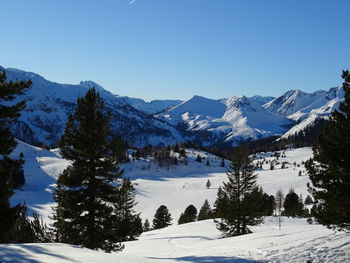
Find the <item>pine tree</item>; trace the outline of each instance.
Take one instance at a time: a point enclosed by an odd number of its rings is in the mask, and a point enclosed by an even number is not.
[[[223,190],[221,186],[219,186],[217,194],[217,197],[214,203],[214,217],[216,218],[220,218],[224,217],[225,212],[228,204],[228,199],[226,194]]]
[[[223,195],[223,199],[226,205],[220,205],[220,209],[219,214],[222,218],[216,220],[217,228],[222,231],[224,236],[234,236],[246,234],[251,232],[247,225],[255,225],[261,222],[261,211],[257,210],[252,195],[253,190],[256,188],[256,180],[257,176],[254,172],[254,167],[251,159],[249,158],[247,149],[239,148],[233,156],[229,169],[227,173],[228,178],[228,182],[224,184],[222,189]]]
[[[196,158],[197,163],[198,162],[202,162],[202,157],[198,154]]]
[[[197,220],[199,221],[202,220],[211,219],[213,217],[211,208],[209,203],[207,199],[206,199],[204,203],[200,209],[199,213],[198,214]]]
[[[313,197],[315,202],[314,216],[318,222],[329,227],[350,230],[350,137],[350,72],[347,70],[342,73],[344,96],[344,101],[339,105],[339,109],[333,112],[329,123],[320,134],[318,142],[313,148],[314,157],[307,161],[305,165],[309,175],[312,185],[309,185],[309,190]]]
[[[188,223],[196,221],[197,217],[197,210],[193,205],[189,205],[185,210],[180,216],[179,221],[178,219],[178,224],[181,224]]]
[[[165,205],[161,205],[156,211],[153,221],[153,229],[158,229],[166,227],[170,225],[171,225],[172,218],[170,213],[169,213],[168,209]]]
[[[119,164],[114,153],[113,142],[110,125],[110,115],[104,112],[104,102],[94,88],[88,90],[85,96],[77,100],[77,107],[74,113],[69,116],[66,128],[60,142],[61,153],[64,158],[71,160],[71,164],[61,173],[57,181],[57,187],[54,198],[57,203],[53,219],[55,220],[54,226],[57,230],[56,237],[58,241],[82,246],[93,249],[102,249],[108,252],[121,249],[114,222],[117,218],[113,205],[118,202],[118,183],[122,173],[119,169]]]
[[[120,241],[124,241],[135,240],[137,236],[139,236],[142,232],[142,221],[139,215],[132,208],[137,204],[135,200],[135,190],[131,180],[127,178],[122,180],[123,181],[118,191],[118,195],[117,202],[114,204],[116,213],[116,219],[114,223],[117,230],[117,235]]]
[[[42,220],[37,214],[33,213],[33,218],[34,219],[30,220],[27,213],[27,207],[25,204],[20,206],[13,225],[5,234],[7,240],[11,240],[12,243],[30,243],[47,242],[51,242],[52,240],[51,232],[43,222]]]
[[[284,206],[284,210],[283,215],[290,217],[302,217],[303,215],[304,210],[303,201],[295,192],[293,188],[291,188],[285,198],[283,206]]]
[[[6,73],[0,73],[0,150],[0,228],[0,242],[13,242],[13,240],[6,238],[7,234],[6,233],[13,225],[19,215],[22,208],[20,205],[13,207],[10,206],[9,200],[13,193],[13,188],[14,184],[13,177],[17,172],[22,170],[23,160],[16,160],[9,158],[9,155],[13,150],[16,145],[15,140],[11,132],[9,127],[12,121],[16,120],[20,115],[20,111],[24,109],[25,105],[24,101],[19,102],[11,105],[11,102],[15,99],[16,95],[20,95],[24,93],[24,91],[30,87],[32,81],[24,82],[23,81],[17,82],[11,82],[13,81],[6,82]]]
[[[211,187],[211,183],[209,179],[208,180],[206,184],[207,189],[209,189]]]

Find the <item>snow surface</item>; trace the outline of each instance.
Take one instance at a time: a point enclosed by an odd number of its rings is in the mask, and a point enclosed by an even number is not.
[[[314,262],[350,262],[350,234],[342,232],[335,232],[320,225],[310,225],[303,219],[283,218],[282,229],[278,230],[277,217],[266,217],[264,224],[252,227],[253,234],[223,239],[212,220],[208,220],[181,225],[177,225],[178,217],[190,203],[199,209],[206,198],[212,205],[216,197],[218,187],[226,180],[226,168],[220,167],[221,159],[211,154],[191,149],[186,149],[188,165],[186,166],[183,159],[179,158],[179,165],[174,165],[159,167],[152,158],[135,160],[123,165],[125,176],[130,177],[136,184],[138,205],[134,209],[141,213],[141,217],[151,222],[156,209],[162,204],[167,206],[173,218],[173,225],[167,228],[143,233],[139,240],[125,243],[125,248],[122,252],[109,254],[69,245],[56,243],[46,244],[14,244],[0,245],[0,261],[29,263],[46,262],[133,262],[137,263],[156,262],[198,262],[202,263],[225,262],[303,262],[307,260]],[[50,223],[49,216],[53,204],[52,195],[58,174],[70,163],[60,157],[58,150],[49,151],[20,142],[12,155],[17,157],[22,151],[24,155],[26,183],[22,190],[17,190],[11,201],[13,204],[26,201],[30,211],[34,211],[43,216],[45,222]],[[279,163],[287,162],[287,169],[281,169],[281,164],[277,165],[275,170],[270,170],[269,161],[276,161],[275,153],[261,153],[255,155],[255,162],[265,160],[262,171],[258,170],[258,182],[268,194],[275,194],[279,188],[286,194],[291,187],[305,198],[307,194],[306,183],[309,181],[302,163],[313,154],[309,147],[278,152],[287,156],[278,158]],[[201,163],[194,161],[199,153],[203,159]],[[209,190],[205,186],[208,179],[212,182]],[[208,159],[211,166],[205,165]],[[302,170],[302,176],[297,175]],[[227,159],[224,164],[229,165]]]
[[[0,260],[7,263],[11,262],[32,263],[47,262],[66,263],[70,262],[103,263],[115,262],[122,263],[174,263],[178,262],[209,263],[241,263],[264,262],[287,262],[296,263],[309,261],[315,262],[350,262],[350,240],[349,235],[343,232],[334,232],[319,225],[309,225],[305,219],[299,219],[283,218],[281,231],[277,226],[277,218],[266,216],[264,224],[252,227],[253,233],[241,236],[228,238],[222,238],[213,221],[209,220],[175,226],[143,233],[139,240],[125,243],[125,248],[122,252],[110,254],[70,245],[57,243],[41,244],[16,244],[0,245]]]

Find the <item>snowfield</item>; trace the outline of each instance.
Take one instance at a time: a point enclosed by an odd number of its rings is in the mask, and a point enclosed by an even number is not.
[[[242,236],[220,239],[220,234],[212,220],[201,221],[187,224],[171,226],[167,228],[147,232],[142,234],[138,241],[126,242],[123,252],[109,254],[69,245],[56,243],[42,244],[18,244],[0,245],[0,259],[4,262],[15,262],[30,263],[49,262],[66,263],[70,262],[103,263],[115,262],[122,263],[175,263],[182,262],[215,263],[282,262],[305,262],[309,260],[313,262],[350,262],[350,240],[349,235],[342,232],[334,232],[319,225],[309,225],[305,219],[293,219],[283,218],[282,229],[278,230],[276,217],[267,217],[264,224],[252,228],[254,233]]]
[[[122,252],[109,254],[69,245],[56,243],[44,244],[14,244],[0,245],[0,262],[19,262],[23,263],[52,262],[156,262],[198,262],[203,263],[224,262],[305,262],[309,259],[313,262],[350,262],[350,234],[343,232],[335,232],[317,224],[310,225],[303,219],[283,218],[282,229],[278,230],[277,217],[267,217],[262,225],[252,227],[253,234],[223,239],[212,220],[208,220],[181,225],[176,225],[180,215],[189,204],[194,204],[198,211],[207,198],[211,206],[215,200],[218,188],[226,178],[226,173],[229,162],[225,161],[226,167],[220,167],[221,159],[213,155],[195,150],[186,149],[188,165],[184,165],[183,160],[179,159],[179,165],[160,166],[150,158],[135,160],[123,165],[125,176],[130,177],[136,185],[138,203],[134,209],[141,214],[142,219],[148,219],[151,223],[156,209],[162,204],[167,206],[173,218],[173,226],[163,229],[143,233],[139,240],[125,243],[125,248]],[[23,151],[25,162],[25,171],[26,183],[22,190],[17,191],[10,201],[14,204],[26,202],[30,213],[34,211],[44,218],[45,222],[50,223],[51,207],[53,203],[52,195],[58,175],[70,162],[61,158],[57,150],[49,151],[20,142],[12,155],[17,156]],[[257,170],[258,182],[268,194],[275,194],[279,188],[286,194],[292,186],[296,193],[306,197],[308,177],[305,172],[303,162],[312,156],[312,151],[309,147],[280,152],[283,157],[276,158],[273,153],[262,153],[255,156],[255,162],[264,161],[262,169]],[[204,158],[201,163],[194,161],[199,153]],[[278,162],[274,170],[270,170],[270,161]],[[205,186],[208,179],[212,182],[209,190]],[[285,162],[286,169],[281,169],[282,162]],[[205,165],[208,159],[211,166]]]

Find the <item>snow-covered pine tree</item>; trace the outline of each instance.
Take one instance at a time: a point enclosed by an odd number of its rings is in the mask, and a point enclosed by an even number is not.
[[[350,72],[347,70],[342,72],[344,96],[344,101],[340,104],[339,109],[333,112],[329,123],[320,134],[318,142],[313,149],[313,153],[314,157],[307,161],[305,165],[309,175],[312,185],[309,185],[309,190],[313,197],[315,202],[315,206],[313,210],[313,214],[318,222],[329,227],[350,230],[350,137]]]
[[[197,220],[199,221],[202,220],[211,219],[213,217],[211,208],[209,203],[207,199],[206,199],[204,203],[200,209],[199,213],[198,214]]]
[[[60,142],[61,153],[63,157],[71,161],[70,165],[61,173],[57,181],[57,189],[54,196],[57,205],[54,209],[54,227],[56,228],[58,241],[82,246],[93,249],[102,249],[106,251],[114,251],[122,249],[114,225],[115,214],[113,204],[118,202],[118,180],[122,175],[117,158],[114,154],[111,131],[110,122],[111,115],[105,113],[103,100],[94,88],[88,90],[85,96],[77,100],[77,107],[74,113],[69,116],[66,128]]]
[[[20,213],[23,208],[19,205],[11,208],[9,200],[13,193],[13,189],[14,185],[13,176],[22,170],[23,160],[15,160],[10,158],[9,155],[12,152],[16,145],[15,140],[9,128],[9,123],[20,116],[20,111],[24,109],[25,105],[24,100],[15,104],[9,105],[9,103],[15,99],[16,95],[20,95],[31,86],[31,81],[23,82],[24,81],[16,82],[11,82],[13,81],[6,82],[7,77],[5,72],[0,73],[0,74],[0,152],[0,230],[0,243],[7,242],[14,242],[8,238],[10,235],[6,233],[11,229],[17,218],[20,217]]]
[[[246,234],[251,232],[247,225],[255,225],[261,222],[261,212],[259,209],[255,209],[256,205],[253,201],[251,197],[253,190],[256,189],[256,180],[257,176],[254,172],[254,166],[251,159],[249,157],[247,149],[242,148],[238,148],[234,155],[233,155],[230,167],[227,173],[228,178],[228,182],[223,184],[222,191],[222,199],[219,203],[220,210],[217,216],[222,217],[215,220],[218,229],[223,232],[223,236],[234,236]]]
[[[165,205],[161,205],[156,211],[156,212],[153,219],[153,229],[158,229],[166,227],[170,225],[171,225],[172,218],[170,213]]]

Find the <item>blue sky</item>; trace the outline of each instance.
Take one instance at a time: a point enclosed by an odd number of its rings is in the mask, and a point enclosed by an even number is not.
[[[308,92],[340,85],[342,81],[340,77],[341,70],[350,68],[350,38],[349,29],[350,1],[346,0],[171,0],[56,0],[18,0],[0,1],[2,26],[0,38],[0,65],[35,72],[50,80],[62,83],[78,83],[82,80],[93,80],[116,94],[147,99],[187,99],[196,94],[212,98],[230,97],[237,95],[268,95],[277,96],[290,89],[299,89]]]

